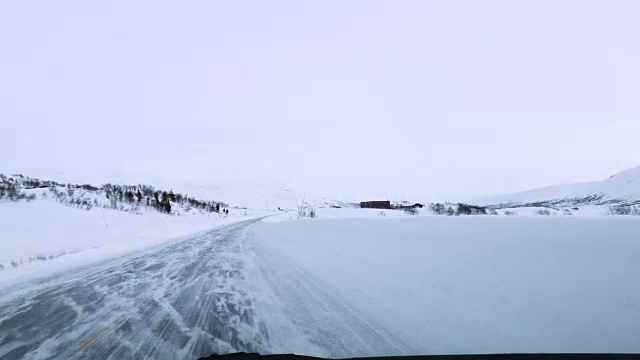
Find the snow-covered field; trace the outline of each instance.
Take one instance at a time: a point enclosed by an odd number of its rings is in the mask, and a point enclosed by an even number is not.
[[[213,213],[188,214],[181,216],[169,216],[156,211],[144,210],[140,214],[97,208],[86,210],[64,206],[51,200],[37,200],[32,202],[0,202],[0,286],[64,270],[132,252],[223,225],[262,215],[262,213],[241,211],[232,211],[230,216],[226,217]]]
[[[582,217],[600,217],[608,215],[609,207],[602,205],[585,205],[574,208],[565,208],[558,210],[545,207],[531,207],[509,208],[505,208],[497,210],[498,215],[507,215],[511,214],[517,216],[559,216],[563,217],[567,216]],[[541,210],[543,212],[548,212],[548,215],[540,215]]]
[[[270,325],[272,338],[280,344],[275,348],[313,355],[327,355],[318,345],[311,327],[340,328],[342,315],[326,304],[315,308],[320,314],[308,314],[312,310],[296,309],[297,304],[305,301],[303,295],[291,296],[287,292],[302,293],[288,285],[267,286],[271,277],[278,276],[274,262],[288,269],[279,275],[284,278],[295,272],[303,275],[288,280],[299,281],[313,295],[331,293],[332,299],[341,299],[353,309],[388,331],[387,338],[401,339],[411,353],[580,352],[640,352],[640,288],[636,279],[640,271],[640,219],[629,217],[440,217],[432,216],[395,219],[307,219],[299,221],[262,222],[250,227],[248,242],[253,247],[258,263],[268,253],[275,261],[261,271],[255,271],[252,279],[254,290],[259,295],[256,312]],[[314,284],[322,284],[323,291],[313,290]]]
[[[317,208],[315,210],[317,219],[348,218],[399,218],[410,216],[399,210],[377,209],[344,208]],[[298,220],[299,216],[298,211],[290,211],[288,212],[280,212],[263,220],[263,221],[268,223],[285,221]]]

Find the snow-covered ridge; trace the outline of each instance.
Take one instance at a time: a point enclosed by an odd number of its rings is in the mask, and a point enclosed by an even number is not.
[[[480,199],[475,202],[481,205],[503,207],[551,206],[561,207],[568,206],[593,205],[609,205],[628,206],[640,204],[640,166],[615,174],[601,181],[550,186],[516,193],[488,197]]]

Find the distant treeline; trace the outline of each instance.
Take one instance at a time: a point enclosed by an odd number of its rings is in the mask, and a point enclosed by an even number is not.
[[[627,206],[621,205],[619,206],[610,206],[609,209],[609,215],[623,215],[640,216],[640,207],[638,206]]]
[[[499,215],[495,209],[488,209],[485,207],[480,206],[461,203],[454,204],[448,203],[431,203],[430,206],[430,210],[434,213],[440,215],[456,216],[461,215]]]
[[[35,194],[28,194],[23,191],[20,183],[12,178],[7,176],[3,174],[0,174],[0,200],[13,201],[22,201],[20,200],[31,201],[36,199]]]
[[[221,209],[229,206],[222,202],[198,200],[183,194],[158,190],[149,185],[117,185],[107,184],[103,187],[106,197],[113,202],[118,201],[130,204],[144,205],[155,209],[161,212],[171,214],[171,203],[183,205],[188,210],[192,208],[198,209],[207,212],[220,212]]]

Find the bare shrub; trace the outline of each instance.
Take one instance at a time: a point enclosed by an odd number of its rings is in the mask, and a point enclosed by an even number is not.
[[[446,213],[446,209],[444,205],[440,203],[434,203],[430,204],[430,210],[434,213],[439,215],[443,215]]]
[[[446,214],[448,216],[452,216],[456,214],[455,210],[450,206],[446,209],[445,215]]]
[[[609,215],[631,215],[632,211],[631,207],[627,206],[610,206],[608,211]]]
[[[404,212],[409,215],[418,215],[418,210],[415,208],[409,207],[404,209]]]

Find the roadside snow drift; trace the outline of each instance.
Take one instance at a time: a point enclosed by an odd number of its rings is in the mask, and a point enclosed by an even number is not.
[[[335,355],[341,352],[324,352],[318,344],[331,335],[332,323],[342,329],[346,313],[379,324],[386,332],[367,330],[364,334],[372,339],[400,339],[403,347],[379,349],[377,355],[389,355],[382,352],[425,354],[530,352],[640,352],[640,288],[637,277],[640,272],[640,221],[634,218],[474,217],[414,217],[401,219],[318,219],[273,223],[260,223],[250,227],[248,241],[255,254],[255,269],[252,276],[253,289],[260,297],[256,307],[258,315],[266,319],[275,351],[283,349],[311,355]],[[335,312],[337,305],[317,305],[318,314],[296,304],[309,302],[301,295],[305,291],[320,298],[344,299],[339,304],[350,311]],[[273,284],[277,276],[295,281],[304,289],[295,289],[295,284]],[[323,331],[309,329],[324,326]]]
[[[125,212],[96,208],[85,210],[64,206],[52,201],[39,200],[31,202],[0,202],[0,286],[60,271],[157,245],[167,241],[204,231],[222,225],[248,219],[238,213],[227,218],[214,213],[208,214],[190,214],[182,216],[172,216],[152,211],[146,211],[141,215]]]

